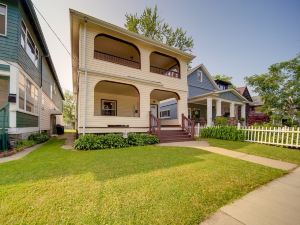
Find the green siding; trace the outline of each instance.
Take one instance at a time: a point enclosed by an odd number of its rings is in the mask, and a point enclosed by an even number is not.
[[[19,30],[20,16],[18,6],[18,1],[12,0],[6,1],[8,0],[0,0],[0,3],[6,4],[8,8],[7,9],[7,36],[0,36],[0,59],[3,59],[16,62],[18,58],[18,54],[19,34]]]
[[[8,65],[0,64],[0,70],[3,71],[9,72],[10,70],[10,66]]]
[[[36,116],[21,112],[17,112],[17,114],[16,123],[18,128],[25,127],[38,127],[38,116]]]

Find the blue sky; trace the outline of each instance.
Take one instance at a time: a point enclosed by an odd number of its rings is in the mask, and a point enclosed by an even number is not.
[[[111,0],[107,1],[101,0],[87,0],[83,1],[75,0],[32,0],[42,13],[66,45],[70,50],[69,13],[69,7],[78,10],[119,26],[123,26],[125,21],[125,13],[141,13],[146,6],[158,5],[159,14],[170,24],[174,27],[181,26],[194,40],[194,47],[193,54],[197,56],[191,65],[195,66],[203,62],[211,74],[224,74],[232,76],[234,84],[238,86],[244,85],[244,77],[248,75],[257,74],[266,72],[269,65],[292,58],[300,52],[300,0],[294,0],[221,0],[188,0],[184,1],[174,0],[149,1],[135,0]],[[72,90],[71,77],[71,62],[69,56],[59,43],[41,18],[40,22],[46,38],[60,80],[63,88]]]

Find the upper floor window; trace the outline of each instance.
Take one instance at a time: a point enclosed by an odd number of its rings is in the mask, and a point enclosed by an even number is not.
[[[7,6],[3,4],[0,4],[0,35],[2,35],[6,36],[7,32]]]
[[[105,34],[100,34],[95,37],[94,44],[94,58],[126,66],[134,68],[139,69],[141,68],[140,57],[140,53],[137,47],[131,43]]]
[[[36,114],[38,113],[38,90],[31,81],[28,80],[24,75],[20,74],[19,75],[19,109]]]
[[[180,66],[179,62],[176,58],[157,52],[152,52],[150,56],[150,72],[156,73],[167,76],[176,78],[180,78]]]
[[[203,72],[200,70],[198,70],[197,73],[197,78],[199,82],[203,82]]]
[[[27,54],[32,61],[35,65],[37,68],[38,66],[39,56],[39,52],[34,42],[32,37],[29,32],[24,22],[22,20],[21,25],[21,45],[25,50]]]

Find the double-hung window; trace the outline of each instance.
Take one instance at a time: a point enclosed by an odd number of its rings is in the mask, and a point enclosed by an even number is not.
[[[117,116],[117,101],[113,100],[103,100],[102,98],[101,102],[102,114],[104,116]]]
[[[160,112],[160,118],[170,118],[170,110],[168,109],[169,110],[164,110]]]
[[[27,79],[26,78],[24,75],[20,74],[19,77],[19,109],[24,110],[24,111],[36,114],[38,113],[38,89],[34,86],[32,82]]]
[[[37,68],[38,66],[39,56],[39,52],[34,42],[32,37],[29,32],[28,29],[25,24],[23,20],[21,23],[21,45],[25,50],[27,54],[32,61],[35,65]]]
[[[7,34],[7,6],[3,4],[0,3],[0,35],[6,36]]]

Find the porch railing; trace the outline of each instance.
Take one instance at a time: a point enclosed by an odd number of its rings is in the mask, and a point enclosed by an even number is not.
[[[161,125],[160,119],[159,119],[152,114],[150,110],[149,115],[149,132],[150,134],[154,134],[158,136],[159,137],[160,137]]]
[[[175,71],[163,69],[164,68],[159,68],[154,66],[150,66],[150,72],[156,73],[167,76],[175,78],[180,78],[180,73]]]
[[[6,104],[1,108],[0,109],[0,151],[3,151],[8,149],[8,134],[6,129],[8,126],[8,112],[9,106],[10,105]]]
[[[191,137],[192,138],[194,138],[195,126],[195,122],[192,120],[188,118],[183,114],[182,115],[182,130],[186,131]]]
[[[140,62],[138,62],[128,59],[117,56],[102,52],[94,50],[94,58],[97,59],[110,62],[117,64],[138,69],[140,69]]]

